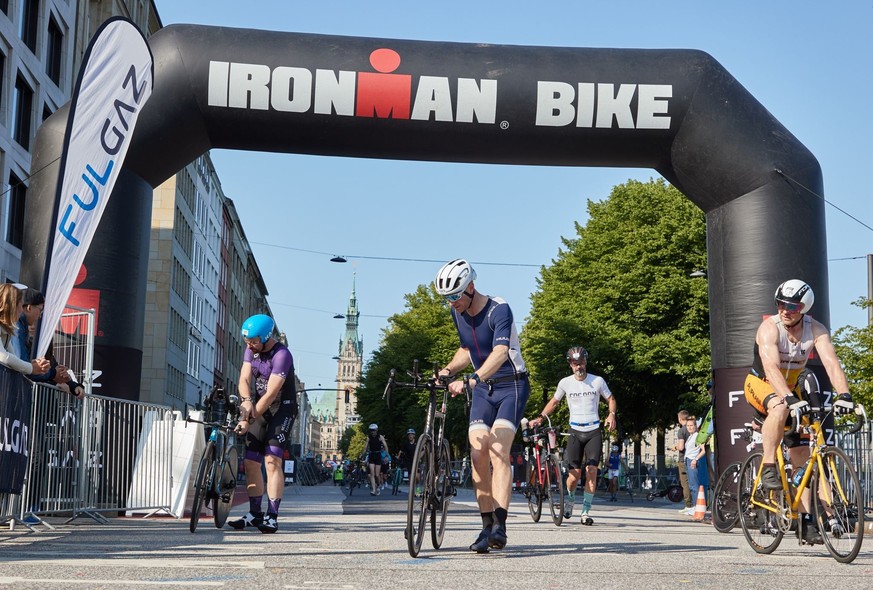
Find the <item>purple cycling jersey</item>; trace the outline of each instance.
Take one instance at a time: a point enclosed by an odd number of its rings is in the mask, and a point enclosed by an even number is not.
[[[269,351],[254,353],[247,347],[244,353],[244,363],[250,363],[255,384],[254,395],[258,398],[266,393],[267,385],[271,375],[277,375],[285,380],[280,393],[282,399],[292,398],[296,400],[293,375],[294,373],[293,358],[287,347],[277,341]]]

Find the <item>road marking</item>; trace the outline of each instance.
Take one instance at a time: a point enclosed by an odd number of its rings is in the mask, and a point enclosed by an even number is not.
[[[44,579],[17,577],[0,577],[0,584],[22,584],[29,583],[52,584],[76,584],[92,586],[97,585],[104,585],[111,587],[122,585],[154,585],[158,586],[167,585],[203,586],[216,587],[225,586],[225,582],[215,582],[199,581],[184,579],[153,581],[143,580],[99,579]]]
[[[44,559],[37,555],[32,559],[21,559],[4,561],[8,565],[30,565],[38,561],[41,566],[101,567],[160,568],[184,568],[247,569],[265,569],[265,561],[214,561],[198,559],[174,559],[169,561],[166,559],[134,558],[115,557],[103,559]]]

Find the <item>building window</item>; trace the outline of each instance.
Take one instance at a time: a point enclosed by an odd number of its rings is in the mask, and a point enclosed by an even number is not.
[[[190,315],[189,319],[192,326],[197,330],[201,330],[202,324],[202,319],[204,303],[204,299],[200,296],[192,289],[190,296]]]
[[[8,16],[9,2],[9,0],[0,0],[0,11],[1,11]]]
[[[25,45],[34,53],[36,53],[39,12],[39,0],[23,0],[20,36]]]
[[[46,73],[53,82],[58,86],[60,85],[62,66],[62,59],[64,35],[53,16],[50,16],[49,21],[47,40],[46,63]]]
[[[24,216],[25,203],[27,188],[19,178],[14,173],[10,173],[9,180],[9,195],[7,217],[8,221],[7,228],[7,242],[16,247],[22,248],[23,244]]]
[[[19,74],[16,79],[15,88],[15,98],[13,102],[13,111],[12,115],[13,131],[13,137],[24,149],[29,150],[29,144],[31,133],[32,114],[33,102],[33,91],[24,78]]]
[[[189,339],[188,343],[187,366],[187,373],[191,376],[197,378],[199,373],[200,357],[200,345]]]

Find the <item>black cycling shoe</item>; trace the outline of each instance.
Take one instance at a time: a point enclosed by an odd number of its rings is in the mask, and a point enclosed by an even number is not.
[[[470,545],[470,550],[479,553],[489,553],[489,539],[490,529],[483,529],[479,534],[475,542]]]
[[[761,485],[764,490],[771,491],[782,490],[783,488],[782,482],[775,465],[764,465],[761,476]]]
[[[490,548],[499,549],[503,549],[507,542],[507,537],[505,527],[498,525],[494,525],[492,528],[488,537],[488,543]]]
[[[809,545],[823,544],[823,539],[816,527],[812,522],[807,523],[802,523],[803,530],[802,538],[803,542]]]
[[[264,518],[264,513],[254,514],[250,512],[243,516],[242,518],[227,522],[227,525],[236,530],[242,530],[250,527],[257,528],[263,524]]]

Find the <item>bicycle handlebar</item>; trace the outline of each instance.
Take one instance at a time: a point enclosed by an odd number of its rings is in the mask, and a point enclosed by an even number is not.
[[[856,434],[862,429],[867,419],[865,410],[862,404],[855,402],[855,408],[853,412],[853,417],[852,426],[845,431],[845,434]],[[818,417],[822,422],[826,419],[828,414],[833,414],[833,405],[827,412],[824,408],[812,409],[809,413],[811,417]],[[791,411],[791,432],[799,432],[802,427],[801,421],[795,413]]]
[[[235,432],[235,426],[230,426],[230,425],[218,422],[207,421],[203,421],[191,418],[190,416],[186,416],[185,420],[186,424],[189,423],[196,423],[226,431],[227,432]]]
[[[390,396],[396,387],[412,389],[425,389],[434,391],[441,390],[448,390],[448,384],[453,380],[452,377],[445,375],[439,375],[439,365],[436,361],[433,364],[432,376],[426,379],[418,372],[419,362],[416,358],[413,362],[413,367],[412,371],[407,371],[407,375],[413,380],[410,382],[400,382],[396,380],[397,371],[393,367],[389,372],[389,377],[383,395],[383,399],[386,400],[386,405],[390,408]],[[463,378],[464,389],[468,405],[470,402],[471,392],[469,387],[468,378]]]

